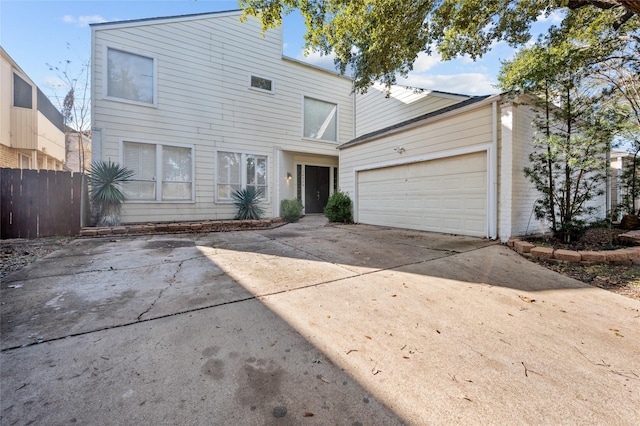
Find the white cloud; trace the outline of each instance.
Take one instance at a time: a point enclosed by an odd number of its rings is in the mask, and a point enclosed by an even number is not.
[[[87,27],[89,24],[106,22],[108,21],[99,15],[85,15],[76,17],[69,15],[65,15],[63,18],[63,22],[70,24],[73,24],[79,27]]]
[[[397,84],[427,89],[461,94],[474,95],[480,95],[497,93],[500,91],[493,86],[494,82],[492,82],[487,74],[477,73],[462,73],[449,75],[410,74],[407,78],[398,78]]]
[[[442,62],[440,54],[435,51],[435,48],[432,55],[428,55],[428,54],[424,52],[420,52],[417,57],[413,65],[413,72],[421,72],[426,71],[434,67]]]
[[[537,22],[540,22],[552,24],[557,24],[561,23],[564,18],[564,12],[558,11],[559,10],[554,10],[547,16],[546,17],[545,13],[541,13],[537,18]]]
[[[298,54],[296,58],[297,59],[304,62],[333,71],[336,71],[336,66],[335,68],[334,61],[335,55],[332,53],[328,55],[324,55],[319,52],[315,51],[309,52],[306,56],[304,51]]]

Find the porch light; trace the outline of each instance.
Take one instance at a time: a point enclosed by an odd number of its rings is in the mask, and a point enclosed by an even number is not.
[[[292,178],[292,174],[289,172],[287,172],[286,179],[288,181],[290,181]]]

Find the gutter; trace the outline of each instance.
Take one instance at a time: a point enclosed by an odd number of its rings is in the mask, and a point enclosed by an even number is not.
[[[442,114],[437,111],[432,112],[422,119],[418,117],[410,120],[404,125],[401,124],[397,127],[390,128],[379,133],[373,132],[370,136],[364,135],[359,139],[355,139],[338,146],[337,149],[343,149],[382,138],[409,130],[434,122],[473,110],[493,103],[502,99],[503,94],[494,94],[475,101],[473,97],[460,103],[472,101],[468,104],[455,109],[456,104],[444,108]]]

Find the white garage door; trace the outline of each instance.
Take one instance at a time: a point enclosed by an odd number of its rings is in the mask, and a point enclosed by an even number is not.
[[[358,172],[357,183],[358,222],[368,224],[483,237],[486,236],[487,216],[487,188],[486,151],[467,155]]]

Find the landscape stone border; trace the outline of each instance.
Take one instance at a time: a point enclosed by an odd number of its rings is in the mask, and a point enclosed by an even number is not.
[[[281,218],[269,218],[271,219],[251,220],[228,220],[168,223],[129,224],[125,225],[110,227],[86,227],[81,229],[80,234],[81,237],[111,236],[118,235],[136,235],[166,233],[186,233],[209,232],[225,232],[241,230],[264,229],[270,229],[284,225],[285,221]]]
[[[544,261],[574,263],[589,264],[607,264],[640,265],[640,247],[631,247],[607,251],[577,251],[562,249],[554,249],[550,247],[540,247],[530,242],[516,238],[508,239],[507,246],[513,249],[522,256],[529,257]]]

